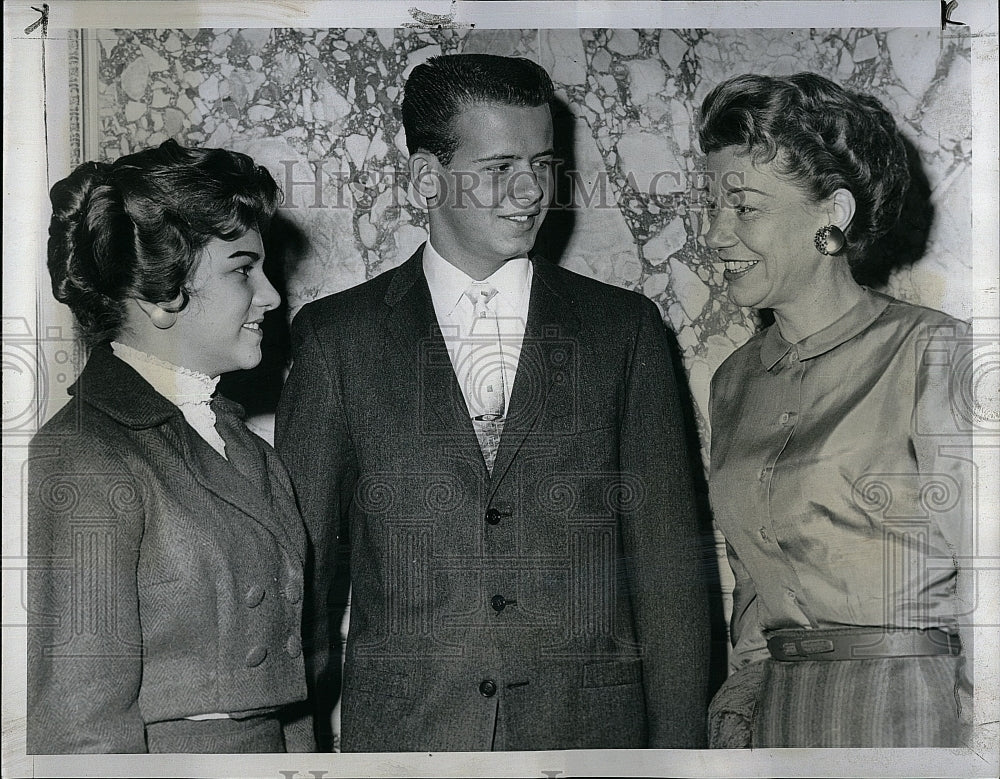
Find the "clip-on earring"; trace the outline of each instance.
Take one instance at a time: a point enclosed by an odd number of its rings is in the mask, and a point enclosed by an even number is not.
[[[842,250],[846,242],[846,237],[840,228],[833,224],[820,228],[816,233],[814,239],[815,246],[820,253],[824,255],[836,255]]]
[[[158,329],[163,330],[168,329],[175,324],[177,316],[177,312],[168,311],[156,305],[149,314],[152,324]]]

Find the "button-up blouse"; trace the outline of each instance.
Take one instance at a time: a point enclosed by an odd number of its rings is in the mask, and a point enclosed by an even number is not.
[[[715,518],[726,538],[728,555],[736,580],[731,633],[734,646],[731,668],[766,657],[765,631],[783,628],[863,626],[956,628],[967,596],[956,592],[961,555],[968,554],[972,530],[970,441],[967,408],[971,347],[969,325],[934,310],[911,305],[866,289],[864,299],[830,326],[794,344],[785,341],[773,324],[731,355],[713,376],[711,398],[712,428],[710,494]]]

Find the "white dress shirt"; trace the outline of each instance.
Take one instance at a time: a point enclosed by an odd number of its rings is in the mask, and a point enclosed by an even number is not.
[[[496,314],[503,359],[504,393],[508,406],[519,362],[527,318],[532,278],[532,268],[527,256],[508,260],[488,278],[478,282],[443,257],[428,240],[423,253],[423,270],[429,287],[436,318],[441,330],[451,362],[466,400],[467,406],[471,407],[466,372],[469,361],[463,359],[469,349],[482,340],[480,332],[473,333],[473,304],[464,293],[474,284],[490,285],[499,291],[490,305]]]

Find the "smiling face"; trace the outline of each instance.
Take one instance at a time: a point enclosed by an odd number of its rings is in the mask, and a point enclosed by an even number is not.
[[[262,321],[265,312],[279,306],[280,297],[263,273],[264,251],[259,231],[251,230],[232,242],[217,238],[206,245],[196,263],[188,285],[191,293],[188,305],[178,313],[175,324],[166,331],[174,341],[178,356],[173,362],[186,368],[199,371],[213,377],[230,371],[254,368],[261,360]]]
[[[829,278],[827,271],[834,260],[818,253],[813,242],[816,231],[834,220],[831,202],[815,203],[802,188],[782,177],[776,169],[778,158],[770,163],[758,164],[736,147],[727,147],[707,155],[710,185],[710,228],[705,237],[707,245],[717,252],[720,261],[725,263],[725,278],[730,299],[740,306],[774,309],[776,313],[789,313],[816,298]]]
[[[427,163],[421,171],[433,182],[434,194],[428,201],[431,240],[436,250],[475,279],[485,278],[511,258],[525,256],[532,247],[547,210],[552,190],[553,170],[553,131],[549,106],[528,107],[489,103],[466,107],[455,119],[453,128],[459,142],[449,166],[442,166],[434,155],[417,153]]]

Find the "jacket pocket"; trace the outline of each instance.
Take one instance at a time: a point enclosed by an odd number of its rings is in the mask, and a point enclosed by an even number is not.
[[[638,657],[623,661],[612,661],[586,664],[583,668],[583,675],[582,688],[592,688],[637,684],[642,681],[642,661]]]

